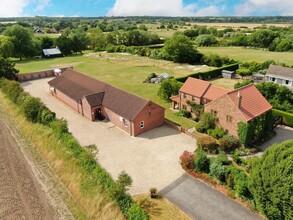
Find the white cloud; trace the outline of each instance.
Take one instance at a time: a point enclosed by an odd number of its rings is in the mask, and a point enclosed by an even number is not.
[[[46,7],[50,5],[51,1],[52,0],[37,0],[38,4],[37,8],[36,6],[36,11],[41,11],[45,9]]]
[[[235,15],[252,15],[256,13],[266,15],[284,15],[282,16],[289,15],[293,15],[293,9],[292,11],[293,5],[293,1],[289,0],[246,0],[245,2],[237,5],[235,5]]]
[[[206,8],[200,8],[195,4],[184,5],[183,0],[116,0],[114,5],[108,12],[108,16],[198,16],[205,15],[203,16],[214,15],[219,15],[219,9],[215,6],[210,6]]]
[[[1,1],[0,12],[0,17],[14,17],[21,16],[24,8],[29,4],[29,0],[4,0],[6,1]]]

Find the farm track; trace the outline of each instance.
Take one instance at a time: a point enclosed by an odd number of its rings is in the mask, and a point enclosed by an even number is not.
[[[56,219],[55,215],[48,202],[44,193],[34,177],[30,168],[21,152],[17,143],[6,124],[3,120],[0,119],[0,170],[0,219]]]

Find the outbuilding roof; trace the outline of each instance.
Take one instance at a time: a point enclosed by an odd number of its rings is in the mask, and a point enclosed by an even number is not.
[[[52,48],[48,49],[43,49],[43,52],[45,56],[58,55],[62,54],[60,53],[62,52],[58,49],[60,48]]]
[[[82,98],[85,98],[92,107],[96,106],[100,103],[107,108],[118,114],[123,117],[130,120],[134,120],[136,117],[147,104],[149,101],[141,98],[135,95],[129,93],[105,83],[90,77],[71,69],[67,69],[61,76],[59,76],[48,82],[49,85],[60,91],[77,102],[80,102]]]
[[[293,79],[293,68],[286,67],[273,65],[271,64],[268,69],[266,75],[274,76],[275,77],[279,77],[283,79]]]
[[[227,94],[234,103],[234,104],[238,106],[238,98],[237,96],[241,95],[241,102],[239,110],[246,119],[248,122],[268,111],[272,109],[272,107],[269,103],[258,90],[253,83],[248,85],[232,91],[228,93]]]

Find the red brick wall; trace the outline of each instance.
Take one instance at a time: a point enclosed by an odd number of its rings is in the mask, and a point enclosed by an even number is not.
[[[78,103],[72,99],[70,98],[60,91],[56,89],[55,92],[56,93],[50,93],[54,96],[69,106],[76,111],[79,112],[79,110]]]
[[[93,112],[91,107],[88,103],[85,98],[83,99],[82,100],[83,116],[84,116],[88,119],[92,121],[96,120],[95,119],[95,116],[91,113]]]
[[[162,107],[150,101],[139,114],[134,120],[132,126],[132,131],[133,136],[136,136],[140,134],[150,130],[157,127],[162,126],[160,125],[164,124],[164,113],[165,109]],[[144,128],[141,128],[140,125],[141,121],[144,121]]]
[[[241,121],[246,122],[246,120],[244,117],[237,108],[227,95],[225,95],[205,105],[205,112],[207,112],[211,113],[211,109],[217,111],[217,116],[219,120],[218,119],[217,125],[222,127],[226,130],[228,130],[229,134],[236,136],[234,137],[238,137],[237,131],[238,127],[237,123],[238,124]],[[232,122],[228,122],[227,119],[227,115],[232,116]]]

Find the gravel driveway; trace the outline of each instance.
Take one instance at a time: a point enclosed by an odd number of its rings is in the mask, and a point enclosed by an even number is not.
[[[184,150],[194,151],[195,147],[196,141],[190,137],[175,130],[164,126],[154,129],[137,137],[132,137],[122,131],[109,122],[92,122],[77,113],[69,107],[49,94],[49,87],[47,83],[51,78],[48,78],[22,83],[23,88],[33,96],[41,98],[48,108],[56,113],[58,118],[64,117],[68,122],[69,129],[72,133],[82,145],[96,144],[99,150],[98,159],[99,163],[116,179],[119,173],[124,170],[132,177],[133,185],[129,192],[133,195],[136,194],[147,193],[150,187],[155,187],[160,190],[167,186],[178,178],[184,173],[179,164],[179,157]]]

